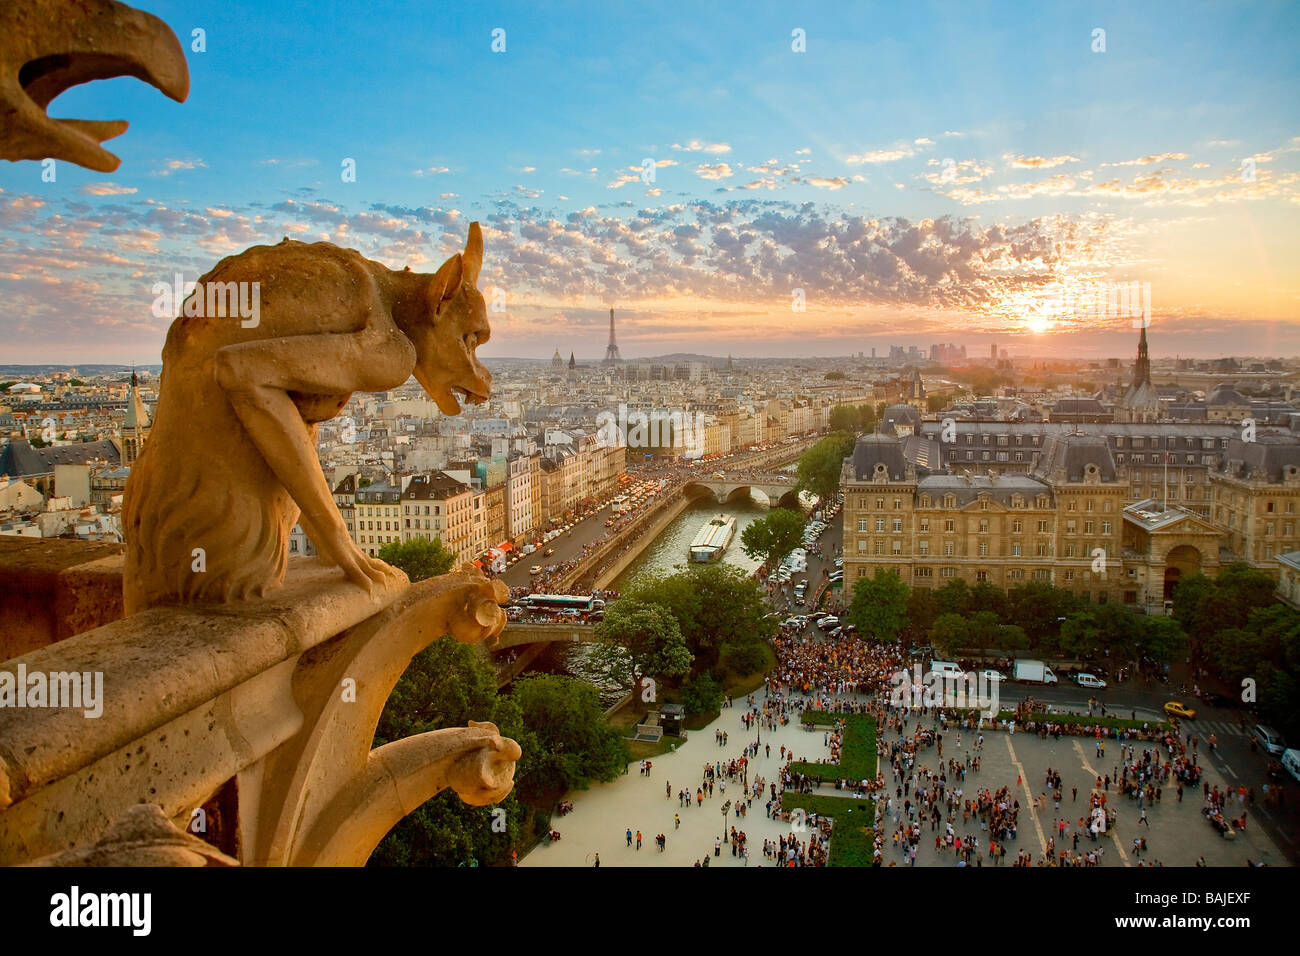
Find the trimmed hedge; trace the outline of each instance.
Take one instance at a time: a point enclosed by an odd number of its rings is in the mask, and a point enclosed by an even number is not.
[[[873,867],[875,800],[798,794],[788,791],[782,798],[783,810],[801,809],[810,814],[814,813],[830,818],[834,824],[831,834],[827,867]]]
[[[860,714],[831,714],[823,712],[814,712],[824,719],[817,722],[831,723],[842,718],[845,724],[839,764],[833,764],[798,761],[791,764],[791,771],[813,777],[820,777],[824,780],[845,779],[855,780],[874,779],[877,773],[876,722],[872,716]]]
[[[1120,718],[1038,712],[1028,714],[1028,719],[1039,723],[1048,722],[1064,725],[1079,726],[1101,726],[1113,730],[1131,730],[1142,731],[1144,723],[1148,731],[1164,732],[1172,730],[1172,725],[1167,721],[1137,720]],[[947,709],[944,713],[958,717],[973,717],[984,713],[975,709],[965,708],[963,709]],[[1019,727],[1023,727],[1024,721],[1013,711],[1000,711],[997,718],[999,722],[1015,718]]]

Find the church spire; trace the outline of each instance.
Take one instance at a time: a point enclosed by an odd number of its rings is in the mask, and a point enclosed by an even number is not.
[[[1135,388],[1145,384],[1150,384],[1150,362],[1148,352],[1148,346],[1145,322],[1141,329],[1138,350],[1137,360],[1134,367],[1134,375],[1133,384]]]

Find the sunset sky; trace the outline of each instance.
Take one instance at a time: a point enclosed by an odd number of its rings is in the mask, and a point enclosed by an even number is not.
[[[286,236],[353,247],[392,267],[430,271],[463,245],[468,222],[483,222],[486,251],[479,289],[505,292],[484,356],[548,357],[556,347],[590,359],[604,354],[608,308],[616,307],[624,358],[679,352],[745,356],[829,355],[951,340],[986,355],[990,341],[1017,355],[1131,356],[1135,319],[1079,307],[1123,283],[1150,289],[1152,354],[1300,356],[1300,5],[1293,3],[810,4],[655,4],[139,2],[168,22],[189,51],[194,28],[206,31],[206,52],[188,52],[192,94],[183,105],[128,77],[72,89],[50,106],[52,116],[130,120],[130,130],[105,145],[124,162],[109,176],[58,163],[55,183],[42,182],[40,163],[0,163],[0,354],[7,363],[158,362],[168,321],[150,315],[153,283],[196,279],[226,255]],[[356,182],[341,181],[346,159],[355,160]],[[504,30],[505,52],[492,51],[495,29]],[[807,311],[791,308],[801,288]]]

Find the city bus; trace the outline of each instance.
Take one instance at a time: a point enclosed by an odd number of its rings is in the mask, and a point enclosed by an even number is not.
[[[525,604],[534,611],[551,612],[587,613],[604,608],[605,602],[590,594],[584,595],[552,594],[534,593],[521,600],[520,604]]]

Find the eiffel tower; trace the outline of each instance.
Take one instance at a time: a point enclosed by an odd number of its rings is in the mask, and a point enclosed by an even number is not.
[[[610,321],[609,340],[604,364],[609,365],[613,365],[618,364],[621,360],[619,349],[616,342],[614,324],[614,309],[610,308]]]

